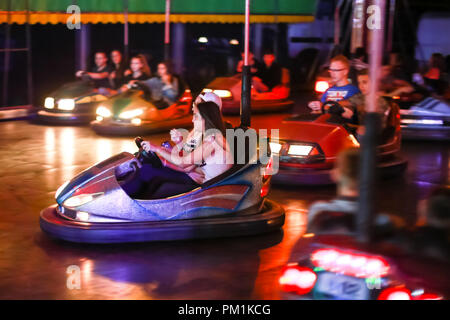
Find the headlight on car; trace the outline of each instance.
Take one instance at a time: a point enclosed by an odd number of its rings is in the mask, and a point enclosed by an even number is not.
[[[133,110],[125,111],[119,114],[119,118],[124,119],[130,119],[135,118],[143,114],[144,110],[142,109],[137,109]]]
[[[131,121],[132,124],[137,126],[141,125],[142,121],[140,118],[133,118]]]
[[[58,101],[58,109],[63,110],[70,111],[74,109],[75,107],[75,101],[72,99],[62,99]]]
[[[83,205],[92,201],[97,197],[103,195],[103,192],[99,193],[91,194],[80,194],[82,195],[73,196],[69,198],[64,201],[64,206],[66,206],[72,208],[78,207]]]
[[[230,91],[228,90],[213,90],[213,94],[214,93],[221,98],[228,98],[232,97],[232,95]]]
[[[103,106],[99,106],[96,111],[96,113],[97,115],[102,117],[105,118],[111,117],[112,114],[111,111],[107,108]]]
[[[272,153],[277,154],[279,154],[282,147],[282,145],[278,143],[273,142],[269,142],[270,148]]]
[[[293,144],[289,146],[288,154],[294,156],[305,156],[309,155],[309,154],[313,148],[313,146],[309,145],[299,145]]]
[[[53,109],[54,107],[54,98],[52,97],[47,97],[44,102],[44,107],[49,109]]]

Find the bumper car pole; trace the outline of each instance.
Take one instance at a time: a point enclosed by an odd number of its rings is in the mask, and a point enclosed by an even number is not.
[[[170,8],[171,2],[170,0],[166,0],[165,15],[165,30],[164,49],[164,60],[166,60],[166,61],[170,59]]]
[[[251,119],[250,101],[251,95],[251,77],[250,68],[248,60],[249,46],[249,36],[250,30],[249,26],[250,6],[250,0],[245,0],[245,33],[244,66],[242,72],[242,79],[241,102],[241,108],[240,112],[241,118],[241,127],[250,127],[251,122],[250,117]]]
[[[375,212],[375,176],[377,159],[376,154],[377,141],[380,125],[380,116],[377,112],[377,106],[378,78],[379,80],[382,59],[384,38],[384,26],[385,0],[375,0],[373,4],[377,6],[380,10],[379,23],[371,28],[372,40],[370,44],[370,68],[369,72],[371,81],[370,86],[370,92],[366,97],[365,133],[363,137],[361,148],[360,182],[359,213],[357,216],[357,238],[359,242],[368,243],[371,239],[371,228],[372,222]]]

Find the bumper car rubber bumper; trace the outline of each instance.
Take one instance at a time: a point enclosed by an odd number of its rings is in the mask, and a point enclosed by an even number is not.
[[[57,124],[75,124],[88,123],[95,118],[95,114],[85,113],[77,113],[55,112],[51,112],[44,110],[39,110],[37,113],[37,120],[41,122]]]
[[[126,136],[130,136],[143,135],[167,131],[174,128],[184,128],[192,126],[192,116],[186,116],[186,117],[169,120],[165,121],[145,122],[140,125],[135,125],[128,123],[120,123],[109,121],[99,121],[95,120],[91,122],[91,128],[98,134],[103,135]]]
[[[450,141],[450,127],[446,126],[438,127],[412,126],[402,126],[402,140],[420,140],[443,141]]]
[[[274,184],[295,185],[330,185],[335,183],[331,177],[331,169],[304,169],[280,167],[278,173],[272,177],[272,181]],[[402,175],[407,167],[407,160],[397,157],[391,157],[393,158],[384,160],[378,163],[377,169],[377,173],[381,178],[386,179]]]
[[[52,237],[71,242],[90,243],[115,243],[161,241],[226,237],[253,235],[271,232],[279,230],[284,223],[285,215],[284,210],[279,204],[266,199],[260,213],[252,214],[232,214],[227,217],[205,218],[186,220],[154,221],[146,222],[89,223],[66,219],[57,213],[56,205],[44,209],[40,215],[40,225],[42,230]]]

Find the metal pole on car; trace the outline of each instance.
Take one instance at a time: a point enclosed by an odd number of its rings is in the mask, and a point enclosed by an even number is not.
[[[128,12],[128,0],[124,0],[124,61],[128,61],[129,55],[129,31]]]
[[[365,133],[364,133],[361,145],[360,185],[359,208],[357,218],[357,240],[363,242],[369,242],[371,239],[371,227],[373,218],[375,214],[375,179],[377,156],[376,151],[379,133],[381,119],[380,115],[377,111],[377,93],[379,84],[383,50],[384,36],[384,24],[385,0],[373,0],[371,15],[367,21],[367,26],[370,30],[371,34],[371,39],[369,51],[370,56],[369,60],[370,66],[369,74],[371,81],[370,88],[370,92],[366,97]]]
[[[26,36],[27,58],[27,83],[28,103],[31,107],[33,104],[33,90],[32,69],[32,61],[31,40],[31,30],[30,19],[29,4],[29,0],[27,0],[26,3],[26,23],[27,21],[26,30]]]
[[[249,43],[250,29],[249,25],[250,11],[250,0],[245,0],[245,33],[244,62],[244,66],[242,70],[242,83],[240,112],[241,118],[241,127],[250,127],[250,123],[251,111],[250,107],[251,81],[251,76],[249,63],[248,59],[249,47]]]
[[[4,69],[3,80],[3,93],[2,91],[3,99],[3,105],[7,107],[8,101],[8,82],[10,58],[10,42],[11,14],[11,1],[9,0],[7,3],[7,22],[5,26],[6,30],[5,39],[5,47],[4,62],[4,66],[3,71]]]
[[[170,10],[171,2],[170,0],[166,0],[165,15],[165,30],[164,49],[164,59],[166,60],[170,59]]]

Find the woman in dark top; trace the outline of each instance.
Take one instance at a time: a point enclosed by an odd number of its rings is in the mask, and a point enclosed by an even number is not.
[[[113,89],[117,89],[121,87],[122,85],[126,83],[125,78],[126,74],[131,73],[131,71],[127,69],[127,62],[124,60],[121,52],[117,50],[113,50],[110,55],[114,70],[110,75],[109,79],[112,87]]]
[[[130,71],[123,79],[124,83],[119,90],[119,92],[123,92],[129,89],[134,82],[139,81],[146,80],[151,77],[151,72],[150,68],[144,55],[140,54],[133,57],[130,62]]]

